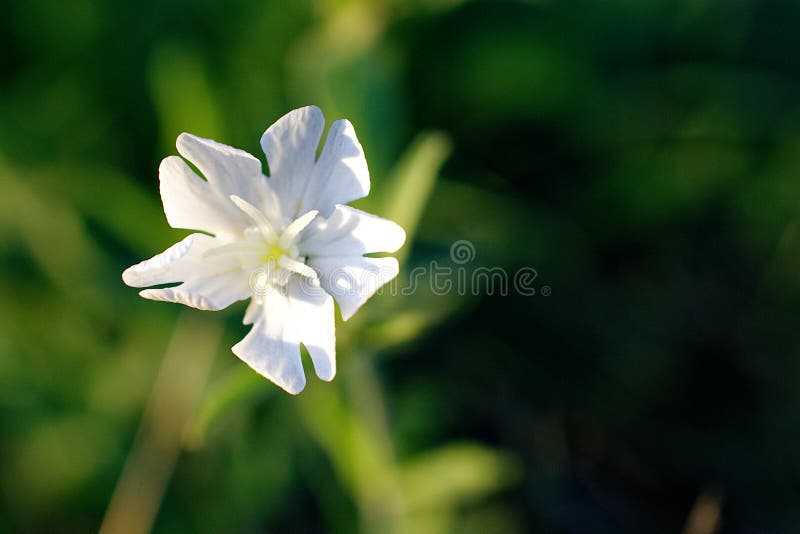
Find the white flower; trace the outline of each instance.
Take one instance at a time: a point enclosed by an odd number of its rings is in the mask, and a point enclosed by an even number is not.
[[[259,160],[247,152],[184,133],[177,138],[177,151],[206,177],[203,181],[180,156],[167,156],[159,166],[160,190],[167,221],[174,228],[200,230],[152,258],[126,269],[122,278],[127,285],[138,287],[179,283],[172,287],[145,289],[139,295],[149,299],[175,302],[204,310],[220,310],[239,300],[251,299],[243,321],[254,326],[231,350],[259,373],[294,395],[303,390],[306,381],[301,361],[300,342],[307,348],[319,378],[330,381],[336,373],[333,299],[337,301],[344,321],[351,317],[379,287],[398,275],[398,261],[389,257],[363,257],[370,253],[396,251],[405,241],[405,231],[395,223],[344,205],[368,194],[370,185],[366,159],[350,122],[343,120],[332,123],[319,158],[315,158],[325,122],[320,109],[312,106],[291,111],[266,130],[260,141],[271,173],[266,178]]]

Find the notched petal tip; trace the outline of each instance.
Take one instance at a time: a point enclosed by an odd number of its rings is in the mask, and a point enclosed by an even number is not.
[[[286,113],[276,120],[273,124],[268,127],[262,135],[262,143],[269,133],[294,124],[321,123],[324,125],[324,116],[321,109],[315,105],[309,105],[294,109]]]
[[[268,380],[288,393],[292,395],[297,395],[305,389],[306,383],[306,379],[305,375],[302,371],[296,375],[294,380],[289,381],[282,383],[270,376],[267,371],[259,368],[252,364],[246,353],[245,344],[245,339],[232,346],[231,350],[237,357],[255,372],[264,378]]]
[[[165,175],[170,172],[183,172],[182,164],[185,163],[181,157],[176,155],[170,155],[163,158],[160,163],[158,170],[160,179],[163,180]]]
[[[135,287],[135,274],[133,270],[132,272],[133,267],[129,267],[121,273],[121,277],[123,282],[130,287]]]
[[[183,131],[176,139],[176,147],[181,155],[190,160],[203,160],[209,157],[228,157],[232,156],[245,159],[247,163],[257,163],[257,167],[249,170],[260,172],[261,166],[260,161],[255,156],[244,150],[207,138],[202,137],[192,134]]]
[[[292,395],[298,395],[303,391],[305,387],[305,383],[301,384],[298,389],[291,389],[287,387],[283,387],[282,389],[288,393]]]
[[[395,278],[399,273],[399,264],[396,258],[392,257],[371,258],[359,257],[346,258],[346,263],[341,263],[341,259],[319,259],[314,262],[314,267],[320,270],[325,289],[337,301],[342,319],[346,321],[356,313],[373,295],[380,288]]]
[[[304,112],[322,115],[322,111],[321,110],[318,106],[311,104],[309,105],[303,106],[295,109],[294,112]],[[291,113],[293,112],[288,112]]]
[[[397,226],[399,236],[400,243],[400,247],[401,247],[405,244],[407,237],[405,229],[397,223],[393,223]]]
[[[341,316],[343,321],[346,322],[358,311],[358,308],[350,310],[346,310],[340,306],[339,307]]]
[[[334,379],[336,375],[336,371],[335,367],[328,369],[318,369],[315,365],[315,372],[318,378],[326,382],[330,382]]]
[[[402,248],[405,243],[407,238],[405,230],[398,224],[393,221],[387,220],[388,224],[385,232],[386,238],[386,252],[393,253]]]
[[[242,321],[244,325],[252,325],[259,318],[261,311],[262,306],[253,298],[249,303],[247,307]]]
[[[185,143],[190,143],[194,140],[198,139],[196,136],[187,132],[181,132],[176,139],[176,147],[179,151],[183,145],[187,144]]]
[[[286,113],[283,117],[288,117],[302,114],[316,118],[324,118],[322,110],[318,106],[311,104],[313,105],[308,105],[297,108]]]

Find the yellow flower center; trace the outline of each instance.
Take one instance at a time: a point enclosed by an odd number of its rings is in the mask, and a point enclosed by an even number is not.
[[[264,263],[277,262],[282,255],[290,256],[279,244],[275,243],[271,243],[266,245],[266,250],[261,258],[261,262]]]

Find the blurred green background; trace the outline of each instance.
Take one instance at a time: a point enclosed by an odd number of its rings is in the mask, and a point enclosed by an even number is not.
[[[792,0],[358,1],[14,1],[2,3],[0,40],[0,532],[195,532],[795,532],[800,530],[800,64],[800,3]],[[337,329],[339,373],[333,384],[321,383],[310,371],[307,391],[293,398],[251,372],[228,349],[245,334],[242,303],[214,315],[141,299],[120,281],[120,271],[187,235],[167,227],[158,196],[157,168],[183,130],[262,155],[257,141],[264,129],[286,111],[309,103],[321,106],[329,122],[345,116],[353,122],[369,160],[374,194],[358,206],[397,220],[409,230],[401,279],[432,261],[454,268],[449,249],[456,240],[470,240],[477,256],[463,267],[535,268],[537,295],[436,295],[425,282],[411,295],[380,295]]]

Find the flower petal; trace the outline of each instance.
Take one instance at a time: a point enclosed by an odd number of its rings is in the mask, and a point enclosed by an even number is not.
[[[337,204],[345,204],[368,195],[370,188],[369,172],[362,147],[357,138],[352,124],[346,120],[338,120],[332,124],[326,138],[325,144],[309,178],[309,183],[302,200],[300,212],[316,208],[325,217],[329,217]]]
[[[284,216],[293,221],[301,210],[302,202],[314,165],[317,150],[324,126],[324,118],[320,109],[315,106],[308,106],[291,111],[282,117],[266,130],[261,139],[261,146],[266,156],[270,172],[270,183],[280,199]]]
[[[348,206],[338,205],[332,215],[327,219],[318,219],[306,230],[302,242],[297,244],[301,255],[310,257],[327,256],[359,256],[366,253],[383,252],[394,252],[402,246],[405,240],[405,232],[400,226],[393,222]]]
[[[200,230],[215,234],[238,234],[248,225],[244,216],[227,197],[220,196],[212,189],[210,184],[196,175],[183,159],[177,156],[169,156],[163,160],[159,168],[161,198],[168,223],[174,228]]]
[[[139,293],[142,297],[152,300],[178,303],[201,310],[214,311],[221,310],[236,302],[250,297],[250,293],[246,278],[236,273],[225,273],[220,275],[204,278],[194,278],[176,287],[156,289],[145,289]]]
[[[264,296],[263,307],[249,333],[231,349],[235,354],[257,372],[291,394],[297,394],[304,389],[306,382],[301,359],[298,336],[295,326],[295,322],[291,314],[290,301],[288,296],[276,288]]]
[[[299,339],[307,349],[312,360],[317,375],[321,380],[329,381],[333,379],[336,372],[335,349],[335,326],[333,298],[315,281],[294,275],[289,283],[289,295],[291,302],[291,309],[297,329]]]
[[[270,181],[281,200],[284,216],[293,221],[299,214],[312,210],[318,210],[325,217],[331,216],[336,204],[345,204],[369,194],[370,184],[368,168],[362,147],[357,138],[352,124],[346,120],[339,120],[332,124],[319,158],[315,163],[315,158],[324,126],[324,118],[320,109],[314,105],[294,110],[283,116],[263,134],[261,141],[270,169]]]
[[[280,214],[277,198],[262,171],[262,164],[257,158],[245,151],[228,146],[209,139],[201,138],[187,133],[183,133],[178,136],[176,144],[179,153],[198,168],[210,185],[212,190],[227,200],[232,195],[242,198],[274,220],[279,220]]]
[[[183,282],[176,287],[143,290],[140,295],[145,298],[179,303],[203,310],[217,310],[222,309],[239,300],[249,298],[251,293],[248,283],[248,276],[237,263],[235,258],[222,256],[209,258],[205,253],[220,244],[218,239],[202,234],[193,234],[152,258],[130,267],[123,272],[123,281],[130,286],[137,287]]]
[[[128,268],[122,274],[124,283],[132,287],[145,287],[151,285],[179,282],[181,277],[179,260],[185,257],[194,244],[195,238],[204,234],[191,234],[179,242],[173,245],[161,253]]]
[[[321,286],[332,295],[339,305],[343,319],[347,320],[382,286],[396,277],[399,272],[399,266],[396,258],[371,258],[357,256],[348,258],[336,257],[318,257],[309,259],[308,263],[318,272]]]

